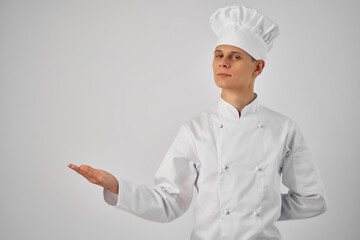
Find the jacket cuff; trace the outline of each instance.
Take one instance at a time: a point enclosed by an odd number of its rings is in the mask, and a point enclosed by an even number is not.
[[[116,207],[119,201],[119,198],[121,189],[120,185],[120,181],[118,179],[119,185],[119,192],[120,193],[116,194],[109,190],[105,188],[103,188],[103,195],[105,202],[112,206]]]
[[[103,188],[103,194],[105,202],[107,202],[109,205],[116,206],[118,199],[118,194],[116,194],[105,188]]]

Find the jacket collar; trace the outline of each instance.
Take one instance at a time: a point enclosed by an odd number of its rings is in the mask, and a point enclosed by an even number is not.
[[[237,120],[244,117],[248,116],[257,112],[259,108],[259,102],[258,98],[257,93],[254,92],[255,99],[243,108],[241,112],[241,116],[239,118],[239,114],[237,109],[232,105],[224,100],[220,93],[220,98],[218,102],[218,106],[217,109],[219,114],[223,117],[227,119]]]

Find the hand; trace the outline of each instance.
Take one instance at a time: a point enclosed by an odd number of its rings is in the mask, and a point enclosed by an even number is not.
[[[82,165],[79,167],[75,165],[71,164],[68,164],[67,166],[83,176],[90,182],[94,184],[99,185],[107,189],[116,194],[118,194],[119,186],[118,180],[111,174],[103,170],[99,169],[95,169],[87,165]]]

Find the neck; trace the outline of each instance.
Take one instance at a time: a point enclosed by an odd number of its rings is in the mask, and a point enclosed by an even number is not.
[[[239,116],[241,116],[241,112],[244,107],[250,103],[255,99],[255,95],[253,91],[253,89],[245,91],[239,92],[231,91],[224,89],[222,89],[221,96],[224,100],[232,105],[238,110]]]

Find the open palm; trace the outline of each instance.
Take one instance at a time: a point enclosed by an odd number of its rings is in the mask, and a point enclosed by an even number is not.
[[[83,165],[77,166],[73,164],[68,164],[67,166],[75,171],[84,177],[90,182],[94,184],[99,185],[110,190],[111,191],[117,194],[118,194],[118,180],[111,174],[103,170],[99,169],[95,169],[87,165]]]

